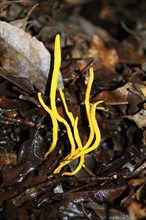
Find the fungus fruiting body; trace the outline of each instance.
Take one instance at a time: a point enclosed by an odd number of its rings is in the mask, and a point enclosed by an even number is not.
[[[65,126],[70,144],[70,153],[62,160],[58,166],[54,171],[54,174],[60,173],[63,167],[64,167],[72,161],[79,158],[79,162],[75,170],[71,172],[65,172],[61,174],[71,176],[77,174],[84,165],[84,156],[97,148],[100,142],[101,137],[100,136],[100,132],[95,115],[96,115],[96,109],[97,105],[103,101],[99,101],[91,105],[89,99],[90,101],[90,95],[92,84],[94,79],[94,75],[93,68],[89,68],[89,77],[85,97],[85,106],[87,118],[88,119],[90,132],[89,133],[89,137],[85,145],[83,146],[80,136],[78,128],[78,117],[74,118],[73,114],[68,110],[68,108],[63,91],[60,87],[59,92],[65,112],[68,119],[63,118],[59,113],[57,109],[56,102],[56,94],[58,79],[58,74],[60,69],[61,63],[61,54],[60,39],[60,35],[58,34],[55,39],[54,60],[54,66],[51,83],[50,94],[50,107],[47,106],[43,100],[40,92],[38,93],[38,97],[39,101],[42,106],[49,114],[52,121],[52,143],[48,151],[46,152],[45,157],[47,157],[54,149],[57,145],[59,123],[61,123]]]

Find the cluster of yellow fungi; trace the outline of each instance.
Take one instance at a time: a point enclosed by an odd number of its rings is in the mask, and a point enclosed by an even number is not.
[[[59,165],[54,171],[54,174],[60,173],[61,169],[72,161],[78,158],[79,162],[76,168],[73,172],[65,172],[61,175],[66,175],[71,176],[77,174],[84,165],[84,159],[85,155],[94,150],[98,147],[101,138],[100,136],[100,132],[95,115],[96,115],[96,106],[103,101],[99,101],[91,105],[89,101],[90,97],[90,94],[94,76],[93,68],[89,68],[89,77],[85,97],[85,107],[90,130],[89,137],[85,145],[82,144],[78,128],[78,117],[74,118],[73,114],[69,110],[65,98],[64,93],[60,87],[59,92],[63,105],[64,109],[68,118],[68,121],[61,116],[58,112],[56,105],[56,93],[58,81],[58,74],[60,69],[61,63],[61,54],[60,39],[60,35],[58,34],[55,39],[54,60],[54,66],[51,83],[50,94],[50,107],[47,106],[43,100],[40,91],[38,94],[38,98],[41,105],[49,114],[52,121],[53,132],[51,145],[49,149],[46,153],[45,158],[52,152],[57,145],[58,135],[58,130],[59,126],[58,123],[62,123],[65,126],[70,144],[71,148],[70,152],[63,160]]]

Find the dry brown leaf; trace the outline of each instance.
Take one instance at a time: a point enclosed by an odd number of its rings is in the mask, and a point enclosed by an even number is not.
[[[44,47],[43,43],[39,41],[34,37],[31,36],[25,32],[21,29],[10,24],[6,22],[0,21],[0,56],[1,54],[0,61],[3,68],[4,68],[10,73],[14,76],[27,78],[31,83],[43,93],[45,92],[48,77],[50,69],[50,64],[51,56],[48,50]],[[62,87],[62,83],[61,74],[60,77],[60,85],[58,85]]]
[[[25,91],[26,91],[31,94],[33,94],[35,91],[32,84],[28,81],[29,80],[23,77],[16,77],[11,74],[8,73],[4,68],[0,67],[0,75],[9,81],[13,83],[17,86]]]
[[[103,91],[96,96],[95,100],[102,100],[108,105],[119,105],[128,104],[127,98],[128,94],[129,91],[127,90],[130,89],[132,87],[132,83],[129,82],[127,83],[123,86],[113,91]]]
[[[132,84],[131,82],[127,82],[124,86],[118,88],[112,91],[109,91],[105,90],[101,92],[94,98],[96,102],[98,100],[102,100],[108,105],[123,105],[130,104],[131,106],[132,109],[133,105],[136,105],[141,101],[145,100],[145,93],[144,93],[146,89],[145,90],[145,85],[141,83],[136,83]],[[136,103],[136,100],[131,100],[131,103],[130,103],[129,98],[129,94],[135,94],[139,99]],[[134,89],[135,87],[135,91]]]
[[[143,53],[143,50],[141,53],[141,48],[138,46],[140,45],[133,45],[137,43],[133,42],[135,43],[132,43],[132,39],[129,39],[129,42],[128,39],[126,40],[120,44],[119,45],[119,41],[118,43],[114,43],[114,47],[116,50],[119,57],[120,62],[125,63],[132,64],[130,65],[135,64],[133,65],[137,64],[141,65],[142,64],[145,62],[146,62],[146,59]],[[140,50],[140,53],[139,51]]]
[[[133,200],[129,206],[128,208],[129,212],[129,219],[145,219],[146,217],[146,207],[141,204],[142,203],[137,202],[137,200]]]
[[[143,109],[137,113],[133,115],[128,115],[123,117],[125,118],[129,118],[127,119],[131,120],[135,122],[139,128],[141,128],[146,127],[146,110],[143,110]]]
[[[115,49],[113,48],[106,48],[106,47],[103,40],[98,36],[96,35],[94,35],[92,39],[88,53],[89,58],[90,57],[97,58],[95,59],[100,58],[100,59],[102,63],[103,64],[107,67],[113,70],[114,70],[116,66],[119,62],[119,58],[117,53]]]
[[[30,9],[25,17],[21,19],[15,20],[11,22],[10,23],[15,26],[18,26],[16,27],[23,29],[24,31],[26,27],[28,22],[28,19],[32,12],[39,4],[38,3],[36,4]]]
[[[15,153],[11,152],[8,153],[5,148],[4,150],[1,146],[0,148],[0,171],[1,169],[1,168],[7,164],[11,164],[16,165],[17,163],[17,155]]]
[[[1,0],[0,5],[0,17],[4,17],[6,14],[5,10],[7,7],[8,6],[14,3],[18,3],[22,1],[19,0],[17,0],[11,1],[13,0],[9,1],[7,1],[3,0],[5,1]]]

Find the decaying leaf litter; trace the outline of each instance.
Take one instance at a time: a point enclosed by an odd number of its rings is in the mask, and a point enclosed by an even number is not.
[[[30,1],[25,0],[18,3],[10,1],[1,1],[0,6],[1,11],[0,18],[0,118],[0,152],[1,186],[0,195],[1,215],[2,219],[79,219],[146,219],[146,211],[145,178],[146,172],[146,134],[145,130],[146,124],[146,70],[145,65],[146,61],[145,48],[145,1],[122,2],[104,1],[44,1],[38,2],[34,0]],[[59,73],[58,89],[62,88],[61,92],[50,89],[54,87],[53,75],[56,69],[55,62],[55,40],[58,33],[61,37],[61,65]],[[86,153],[93,146],[97,139],[96,132],[101,135],[100,144],[96,144],[94,151]],[[89,87],[93,68],[94,79],[90,94]],[[54,139],[56,141],[53,150],[46,155],[52,145]],[[49,112],[45,110],[39,101],[43,101]],[[58,128],[55,132],[54,122],[58,124]],[[93,122],[100,128],[94,130]],[[75,147],[73,143],[70,138],[74,139]],[[93,104],[103,101],[98,105]]]

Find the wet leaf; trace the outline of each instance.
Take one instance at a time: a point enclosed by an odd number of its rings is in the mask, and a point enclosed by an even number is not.
[[[84,203],[91,201],[91,200],[97,203],[111,203],[123,193],[126,188],[126,185],[119,185],[121,186],[113,185],[108,185],[106,186],[102,186],[94,188],[94,190],[84,190],[84,192],[66,193],[65,193],[62,195],[64,199],[67,199],[73,201],[75,203],[86,202]]]
[[[126,188],[126,186],[124,185],[119,186],[115,186],[111,185],[113,186],[104,186],[98,189],[98,187],[94,192],[90,192],[89,194],[93,201],[98,202],[96,203],[108,202],[112,203],[113,201],[121,195]]]
[[[91,202],[86,204],[85,203],[85,207],[88,207],[92,209],[100,219],[106,219],[108,215],[109,220],[110,219],[118,219],[127,220],[129,219],[128,214],[121,210],[119,210],[112,208],[110,210],[106,210],[106,209],[107,208],[102,205],[100,205],[96,203]]]

